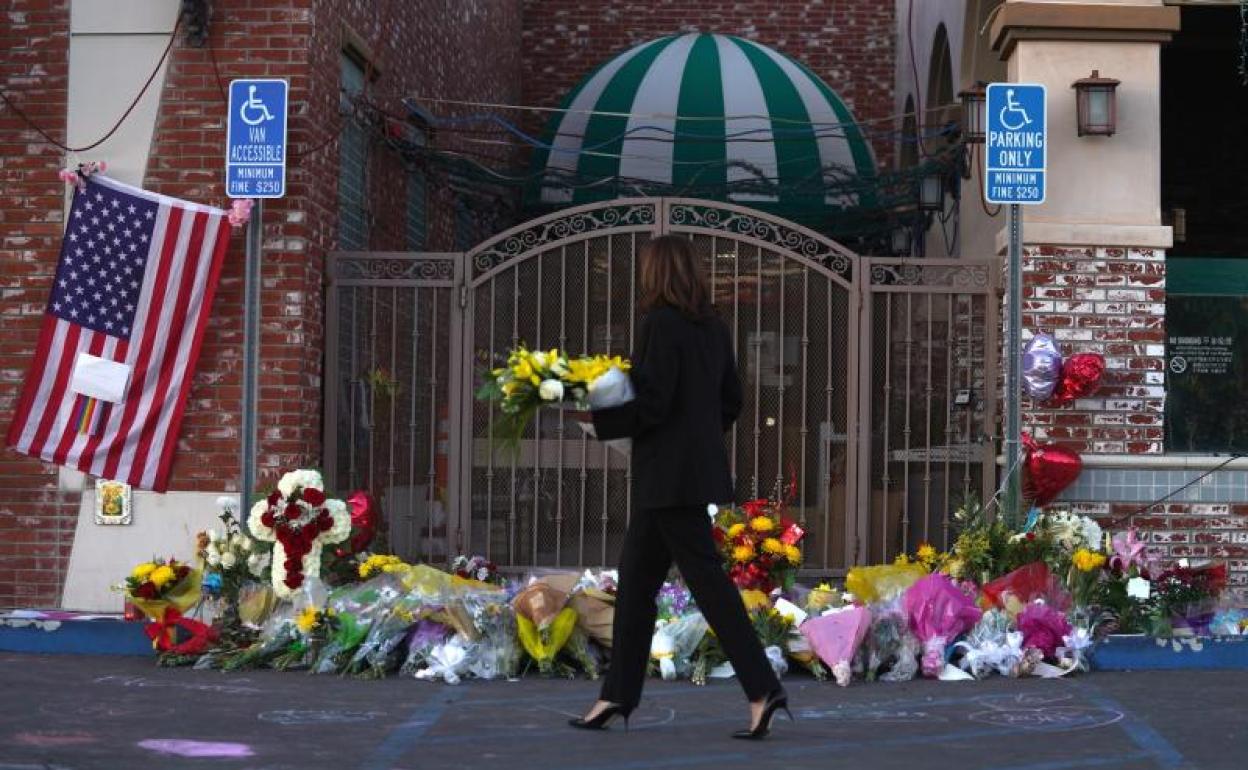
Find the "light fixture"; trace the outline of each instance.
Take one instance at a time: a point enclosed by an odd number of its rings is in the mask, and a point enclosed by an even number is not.
[[[907,257],[911,256],[912,250],[911,246],[912,230],[910,226],[899,226],[892,231],[890,235],[892,255],[898,257]]]
[[[1076,91],[1078,136],[1092,135],[1109,136],[1116,132],[1116,89],[1120,82],[1116,79],[1100,77],[1098,70],[1093,70],[1091,76],[1076,81],[1071,85]]]
[[[945,186],[944,173],[940,170],[934,170],[926,173],[921,177],[919,185],[919,209],[926,212],[943,211]]]
[[[982,81],[978,81],[971,87],[958,93],[962,106],[962,120],[961,129],[964,140],[969,144],[982,144],[985,140],[985,125],[986,91],[985,85]]]
[[[1172,217],[1173,239],[1176,242],[1186,242],[1187,226],[1186,208],[1173,208]]]

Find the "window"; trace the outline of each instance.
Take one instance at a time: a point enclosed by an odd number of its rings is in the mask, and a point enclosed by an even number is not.
[[[412,169],[407,175],[405,226],[405,236],[406,248],[410,251],[421,251],[425,249],[427,234],[427,224],[426,183],[425,172],[420,169]]]
[[[365,127],[355,118],[354,97],[363,92],[365,80],[364,70],[357,60],[344,51],[341,56],[341,83],[340,108],[343,124],[340,140],[339,217],[339,248],[347,250],[367,249],[369,240],[367,183],[368,139]]]

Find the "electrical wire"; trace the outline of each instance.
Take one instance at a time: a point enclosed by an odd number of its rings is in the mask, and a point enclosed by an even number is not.
[[[171,33],[168,43],[156,65],[133,100],[109,130],[99,139],[80,147],[71,147],[55,139],[28,116],[4,91],[0,89],[0,99],[31,129],[41,136],[45,142],[54,146],[64,152],[74,153],[89,151],[101,145],[114,135],[139,103],[166,61],[175,42],[182,23],[180,14]]]

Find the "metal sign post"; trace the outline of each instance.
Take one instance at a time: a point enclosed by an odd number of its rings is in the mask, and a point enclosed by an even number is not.
[[[1006,468],[1005,493],[1002,508],[1010,525],[1016,527],[1021,524],[1021,479],[1022,463],[1021,440],[1022,278],[1022,226],[1020,205],[1037,205],[1044,202],[1046,194],[1047,136],[1046,90],[1042,84],[994,83],[987,87],[986,110],[987,115],[985,197],[989,203],[1009,204],[1008,289],[1008,309],[1005,354],[1007,364],[1004,451]]]
[[[284,197],[286,161],[288,82],[276,79],[245,79],[230,81],[227,127],[226,186],[229,198],[257,198],[247,230],[244,281],[244,356],[242,394],[240,500],[240,516],[245,516],[249,508],[249,496],[255,491],[256,475],[260,297],[263,235],[263,199]]]

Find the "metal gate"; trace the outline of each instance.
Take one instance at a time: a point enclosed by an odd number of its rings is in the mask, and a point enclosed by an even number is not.
[[[331,346],[326,419],[327,472],[342,486],[367,485],[382,497],[397,554],[437,561],[456,551],[483,553],[506,568],[611,564],[619,549],[632,504],[628,461],[588,438],[559,411],[539,413],[516,453],[496,452],[492,409],[471,399],[472,386],[516,344],[581,352],[629,353],[636,333],[636,254],[647,239],[662,233],[686,234],[707,265],[718,310],[734,334],[745,395],[745,410],[727,440],[740,499],[795,490],[791,513],[807,529],[806,570],[833,575],[856,563],[890,557],[922,540],[944,545],[950,508],[963,494],[984,495],[995,479],[991,419],[995,412],[996,268],[988,262],[863,259],[812,231],[754,210],[725,203],[679,199],[622,199],[558,212],[515,228],[462,255],[341,254],[333,257],[329,331]]]

